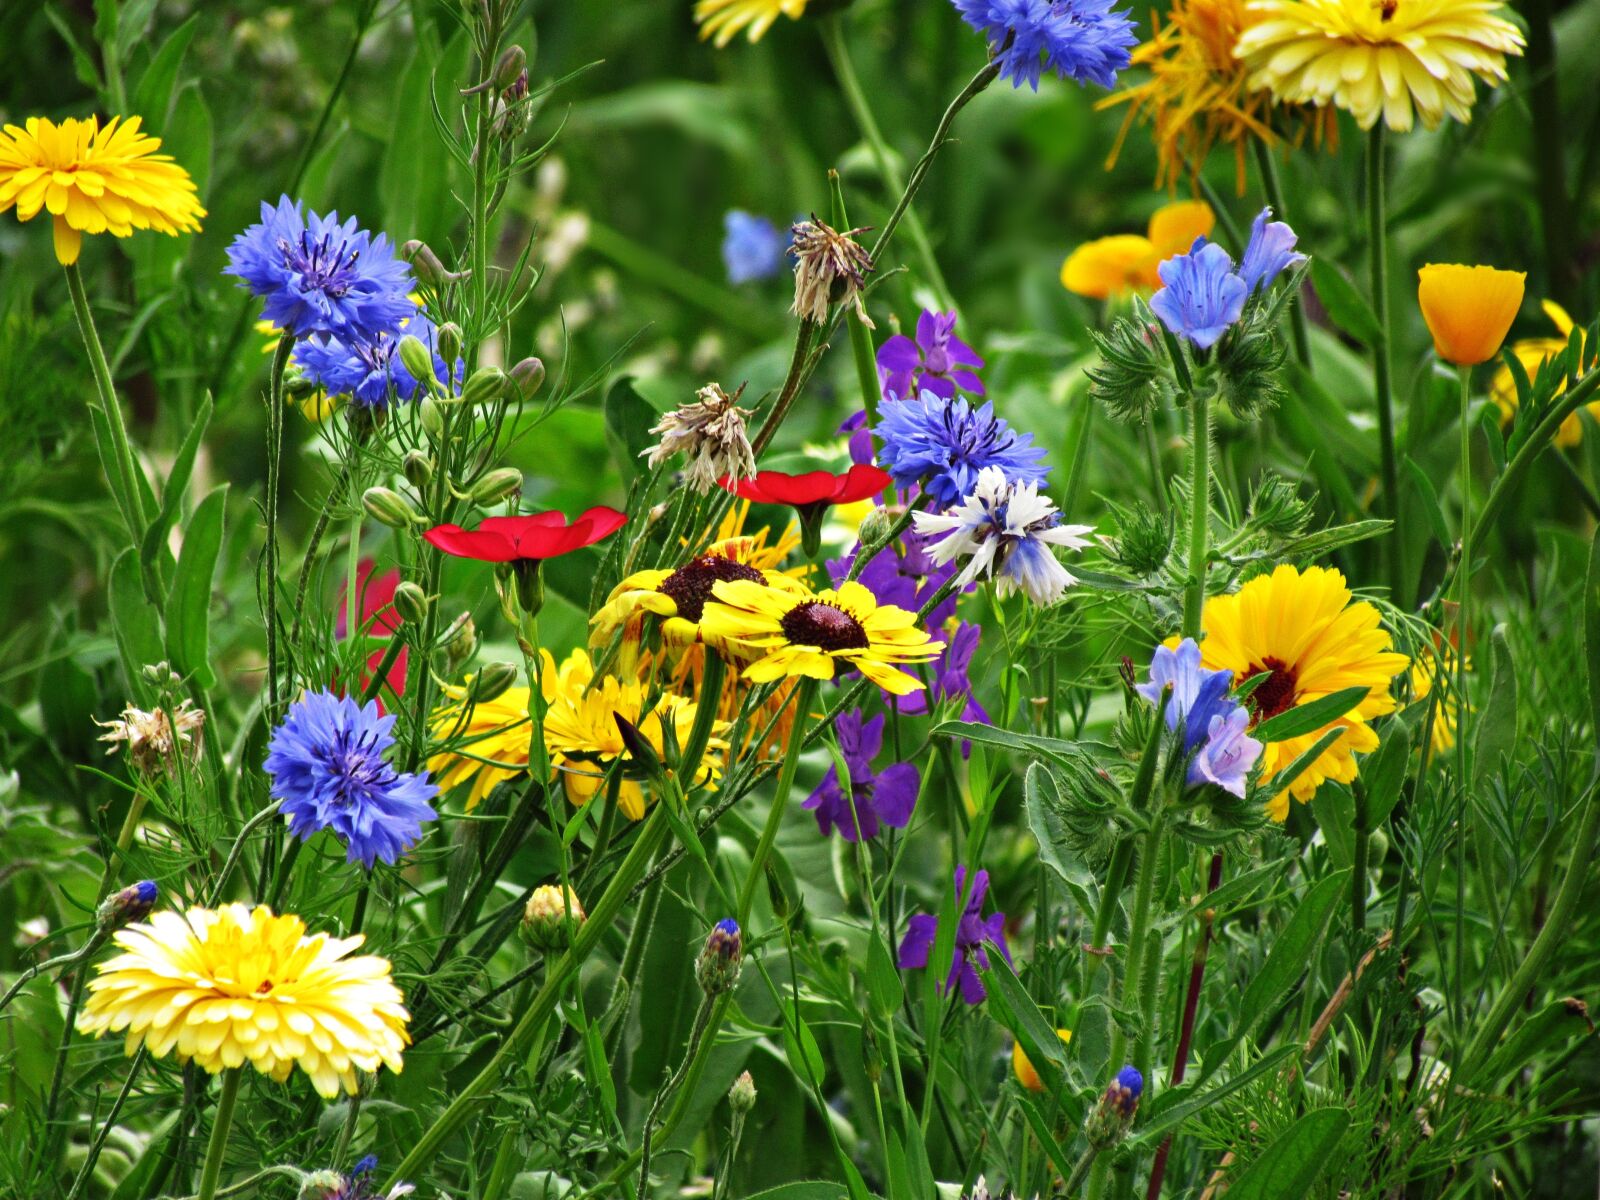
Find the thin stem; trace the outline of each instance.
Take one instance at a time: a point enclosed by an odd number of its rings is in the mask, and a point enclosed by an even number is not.
[[[750,867],[738,898],[738,921],[742,929],[747,926],[756,891],[780,828],[801,755],[809,711],[816,692],[816,682],[806,677],[795,692],[795,710],[789,742],[782,765],[768,818],[752,857]]]
[[[1371,130],[1367,144],[1366,191],[1372,304],[1380,332],[1373,348],[1375,393],[1380,439],[1382,494],[1381,514],[1394,522],[1389,532],[1387,560],[1391,601],[1404,607],[1406,599],[1402,593],[1402,531],[1398,520],[1399,494],[1392,392],[1392,357],[1387,270],[1386,166],[1383,121],[1377,122]]]
[[[243,1068],[231,1068],[223,1072],[221,1087],[197,1194],[199,1200],[215,1200],[218,1185],[241,1078]]]
[[[273,358],[269,380],[267,426],[267,447],[268,463],[265,508],[266,533],[265,554],[266,588],[265,618],[268,656],[267,669],[268,697],[267,719],[269,725],[277,718],[280,698],[277,600],[278,562],[277,530],[279,482],[282,448],[283,416],[283,380],[295,340],[293,335],[286,332],[281,336]]]
[[[1353,782],[1354,813],[1353,828],[1354,839],[1351,896],[1351,916],[1353,929],[1359,935],[1365,929],[1368,881],[1367,877],[1370,839],[1371,833],[1365,786],[1358,779]]]
[[[707,991],[702,997],[682,1060],[678,1068],[656,1095],[643,1127],[640,1156],[640,1170],[638,1192],[640,1197],[649,1197],[649,1171],[652,1149],[652,1137],[665,1103],[687,1075],[692,1064],[697,1058],[715,1006],[715,997]]]
[[[1132,977],[1134,998],[1139,1002],[1142,1018],[1131,1056],[1133,1063],[1147,1079],[1158,989],[1145,943],[1150,934],[1150,921],[1156,878],[1159,872],[1164,822],[1162,815],[1158,812],[1144,838],[1141,849],[1128,949],[1128,969],[1136,973]],[[1122,1056],[1113,1052],[1111,1062],[1120,1061]],[[1126,987],[1122,999],[1126,1002]]]
[[[1277,219],[1288,222],[1288,215],[1276,161],[1269,146],[1259,138],[1250,138],[1261,175],[1264,194]],[[1311,359],[1308,324],[1302,296],[1298,293],[1290,297],[1288,304],[1292,340],[1297,361],[1305,368],[1311,368]]]
[[[290,640],[291,647],[298,653],[300,634],[306,609],[305,604],[311,574],[322,539],[330,522],[339,497],[349,489],[353,467],[353,456],[342,463],[340,473],[327,494],[309,536],[302,560],[297,586]]]
[[[1097,1148],[1091,1146],[1086,1148],[1075,1164],[1071,1174],[1066,1181],[1062,1190],[1061,1195],[1070,1199],[1081,1185],[1085,1177],[1096,1160],[1098,1153]]]
[[[1471,587],[1472,563],[1468,556],[1472,538],[1471,493],[1470,366],[1461,365],[1458,369],[1460,395],[1459,431],[1462,559],[1457,575],[1457,644],[1454,660],[1456,680],[1457,726],[1455,730],[1457,781],[1456,838],[1456,909],[1454,929],[1455,959],[1455,994],[1459,1005],[1465,996],[1466,823],[1471,776],[1469,722],[1471,710],[1466,698],[1466,673],[1471,625]]]
[[[1180,383],[1187,394],[1192,426],[1191,438],[1188,582],[1185,589],[1183,631],[1185,637],[1196,638],[1200,636],[1207,572],[1210,484],[1209,478],[1210,448],[1209,397],[1193,387],[1181,344],[1170,333],[1166,334]]]

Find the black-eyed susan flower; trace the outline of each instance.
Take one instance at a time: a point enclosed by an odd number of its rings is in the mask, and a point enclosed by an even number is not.
[[[85,1034],[124,1033],[129,1056],[142,1047],[157,1058],[172,1054],[213,1074],[247,1064],[282,1083],[297,1066],[325,1098],[357,1093],[356,1071],[401,1070],[409,1016],[386,959],[371,955],[351,956],[364,940],[362,934],[340,939],[321,933],[308,935],[300,917],[232,903],[216,910],[196,907],[186,913],[158,912],[146,923],[132,924],[112,935],[122,953],[100,965],[76,1029]]]
[[[1253,0],[1249,9],[1258,19],[1240,35],[1234,51],[1250,69],[1249,86],[1269,89],[1279,101],[1337,107],[1351,113],[1362,129],[1372,129],[1381,117],[1389,130],[1408,131],[1419,114],[1425,128],[1436,129],[1446,116],[1467,123],[1475,97],[1474,76],[1493,86],[1506,79],[1505,56],[1520,54],[1524,43],[1520,30],[1500,15],[1497,0]]]
[[[1279,822],[1287,817],[1290,796],[1307,803],[1326,779],[1349,784],[1359,773],[1355,754],[1377,749],[1379,737],[1370,720],[1396,709],[1390,682],[1411,664],[1407,656],[1393,651],[1390,634],[1381,627],[1379,610],[1367,601],[1354,601],[1342,573],[1330,568],[1312,567],[1303,572],[1284,564],[1271,573],[1246,582],[1237,593],[1209,598],[1202,612],[1202,663],[1207,669],[1232,671],[1236,687],[1266,673],[1245,701],[1254,714],[1253,726],[1302,704],[1354,687],[1367,687],[1367,695],[1343,715],[1311,732],[1266,744],[1261,757],[1261,782],[1266,785],[1334,726],[1344,730],[1286,789],[1277,790],[1268,802],[1268,813]]]
[[[193,180],[169,155],[157,154],[162,142],[140,131],[141,117],[113,117],[102,127],[94,116],[55,123],[44,117],[29,117],[23,127],[7,124],[0,136],[0,214],[15,207],[19,220],[27,221],[45,210],[51,215],[57,261],[69,266],[77,262],[83,233],[129,237],[135,228],[153,230],[171,235],[198,231],[206,210],[200,205]]]
[[[1061,266],[1060,281],[1067,290],[1092,299],[1108,300],[1139,292],[1150,292],[1162,285],[1156,270],[1163,260],[1188,250],[1197,237],[1209,236],[1216,220],[1213,210],[1204,201],[1179,201],[1162,206],[1150,217],[1146,234],[1118,234],[1096,239],[1076,247]]]
[[[1585,333],[1555,301],[1545,300],[1541,305],[1543,312],[1555,328],[1558,336],[1519,339],[1512,343],[1511,352],[1518,360],[1531,381],[1546,362],[1565,351],[1574,328],[1578,329],[1581,359],[1586,366],[1594,362],[1593,348],[1585,345]],[[1500,411],[1502,423],[1509,424],[1515,415],[1520,399],[1510,367],[1500,364],[1490,382],[1490,396]],[[1554,439],[1558,446],[1569,447],[1581,443],[1583,418],[1575,411],[1565,418]],[[1600,422],[1600,400],[1585,406],[1593,419]],[[1565,391],[1567,385],[1564,379],[1557,387],[1556,396]]]
[[[701,40],[711,39],[717,48],[723,48],[743,30],[751,43],[758,42],[780,15],[797,20],[804,14],[809,0],[697,0],[693,10]]]
[[[1457,366],[1470,366],[1485,362],[1497,355],[1523,301],[1526,273],[1501,270],[1487,266],[1452,264],[1427,264],[1419,270],[1418,302],[1440,358]]]
[[[1149,69],[1147,78],[1098,102],[1099,109],[1127,103],[1128,113],[1106,165],[1113,167],[1129,132],[1136,122],[1148,123],[1158,159],[1157,186],[1171,188],[1200,171],[1213,148],[1220,144],[1232,149],[1238,193],[1244,194],[1246,150],[1252,138],[1272,146],[1282,132],[1298,140],[1309,130],[1318,142],[1336,143],[1337,124],[1334,110],[1276,103],[1269,89],[1251,83],[1248,68],[1232,52],[1241,34],[1262,19],[1245,0],[1174,0],[1164,23],[1152,12],[1152,36],[1132,53],[1132,65]]]
[[[884,690],[900,696],[923,688],[923,683],[897,668],[932,660],[944,646],[917,627],[915,614],[893,606],[880,606],[871,592],[859,583],[845,582],[836,590],[782,589],[744,580],[716,583],[700,620],[706,636],[725,640],[757,655],[741,672],[744,678],[757,684],[794,676],[830,680],[837,670],[857,670]]]

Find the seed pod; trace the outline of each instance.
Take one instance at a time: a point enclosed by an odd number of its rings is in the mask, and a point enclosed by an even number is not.
[[[419,626],[425,621],[430,604],[427,594],[422,587],[412,581],[406,581],[399,584],[395,591],[393,601],[395,610],[404,621]]]
[[[437,346],[440,358],[444,361],[448,368],[453,369],[454,364],[461,358],[462,347],[464,336],[460,326],[453,322],[448,322],[437,327]]]
[[[420,421],[426,433],[433,439],[437,439],[442,435],[444,428],[444,422],[443,413],[437,401],[430,395],[424,397],[419,406]]]
[[[471,495],[474,502],[481,505],[493,504],[520,491],[523,481],[522,473],[514,468],[499,468],[484,475],[472,490]]]
[[[418,515],[407,500],[389,488],[377,486],[366,490],[362,499],[363,507],[368,514],[381,523],[394,529],[404,529],[419,521]]]
[[[508,390],[509,378],[502,369],[492,366],[486,366],[478,369],[468,378],[462,390],[461,399],[464,404],[470,407],[494,402],[504,398]]]
[[[545,366],[538,357],[528,357],[519,361],[511,370],[510,376],[522,400],[531,400],[540,390],[545,378]]]
[[[442,639],[447,661],[447,670],[452,672],[475,652],[477,644],[477,631],[470,613],[462,613],[451,625]]]

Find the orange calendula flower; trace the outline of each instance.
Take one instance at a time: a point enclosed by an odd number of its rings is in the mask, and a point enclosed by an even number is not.
[[[1451,264],[1427,264],[1419,270],[1418,301],[1440,358],[1461,367],[1484,363],[1498,353],[1523,301],[1526,273],[1501,270],[1492,267]]]
[[[1560,336],[1518,339],[1510,348],[1532,382],[1544,364],[1567,349],[1572,331],[1577,328],[1580,347],[1580,358],[1584,367],[1591,366],[1595,358],[1593,348],[1585,345],[1585,332],[1575,324],[1565,310],[1553,301],[1545,300],[1540,306]],[[1503,364],[1497,368],[1490,385],[1490,396],[1499,409],[1503,424],[1509,424],[1515,416],[1519,402],[1517,387],[1510,368]],[[1582,417],[1574,411],[1562,423],[1554,440],[1559,447],[1570,447],[1579,444],[1582,438]],[[1593,419],[1600,422],[1600,400],[1585,406]],[[1555,394],[1559,395],[1566,390],[1567,382],[1562,380]]]
[[[189,174],[169,156],[156,153],[162,142],[140,131],[141,117],[125,118],[112,117],[102,128],[95,117],[64,120],[60,125],[41,117],[28,117],[24,127],[6,125],[0,136],[0,214],[14,207],[20,220],[27,221],[45,210],[51,215],[56,256],[64,266],[77,262],[83,233],[128,237],[136,227],[173,235],[200,230],[200,219],[206,215]]]
[[[1118,298],[1136,292],[1150,292],[1161,286],[1156,269],[1163,260],[1189,249],[1197,236],[1209,236],[1216,220],[1213,210],[1204,201],[1181,201],[1162,206],[1151,216],[1145,235],[1127,234],[1107,236],[1078,246],[1064,261],[1060,277],[1064,287],[1078,295],[1101,300]]]
[[[1044,1082],[1024,1051],[1019,1041],[1014,1041],[1012,1055],[1013,1072],[1019,1083],[1028,1091],[1038,1093],[1044,1091]],[[1056,1029],[1056,1034],[1063,1044],[1069,1043],[1072,1035],[1070,1029]]]

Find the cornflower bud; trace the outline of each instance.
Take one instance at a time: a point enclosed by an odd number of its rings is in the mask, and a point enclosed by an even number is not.
[[[520,928],[524,940],[534,949],[546,953],[569,948],[577,926],[586,921],[586,915],[575,893],[569,888],[553,885],[544,885],[535,889],[526,904]]]
[[[746,1114],[752,1110],[756,1102],[757,1092],[750,1072],[746,1069],[735,1080],[728,1094],[730,1106],[735,1114]]]
[[[497,661],[486,664],[473,678],[469,692],[469,702],[474,703],[485,703],[500,697],[516,680],[516,667],[509,662]]]
[[[492,77],[494,85],[503,91],[513,86],[526,69],[527,60],[526,53],[520,45],[513,44],[503,51],[496,63]]]
[[[485,474],[472,489],[471,496],[474,502],[481,505],[492,504],[520,491],[523,481],[523,474],[515,468],[499,468]]]
[[[433,466],[431,459],[422,450],[410,450],[402,461],[402,471],[409,483],[420,489],[424,487],[432,480]]]
[[[427,395],[421,401],[419,407],[419,418],[425,432],[432,438],[436,440],[441,436],[444,430],[444,419],[442,409],[432,395]]]
[[[391,489],[379,486],[366,489],[362,499],[364,510],[376,520],[391,528],[404,529],[418,522],[418,515],[406,499]]]
[[[461,613],[450,626],[442,639],[446,656],[447,672],[451,673],[474,653],[477,643],[477,631],[470,613]]]
[[[1133,1122],[1143,1087],[1142,1074],[1132,1065],[1125,1065],[1101,1095],[1085,1124],[1085,1136],[1090,1145],[1100,1151],[1115,1145],[1123,1139]]]
[[[537,357],[526,357],[514,365],[510,373],[510,377],[517,389],[522,400],[531,400],[540,390],[545,379],[546,372],[542,360]]]
[[[97,909],[96,918],[98,930],[103,933],[113,932],[132,922],[142,921],[152,910],[160,896],[158,886],[151,880],[142,880],[107,897]]]
[[[742,968],[742,938],[738,922],[731,918],[724,918],[711,929],[696,963],[696,978],[705,993],[709,996],[716,996],[728,992],[737,984]]]
[[[432,354],[424,343],[414,335],[406,334],[400,339],[398,350],[402,363],[406,370],[414,379],[430,388],[436,381],[433,367]]]
[[[406,581],[399,584],[396,588],[393,599],[394,608],[403,621],[419,626],[425,621],[430,604],[427,594],[422,587],[411,581]]]
[[[433,251],[422,241],[414,239],[405,243],[401,248],[401,255],[411,266],[418,281],[429,287],[437,289],[460,278],[460,274],[449,272]]]

